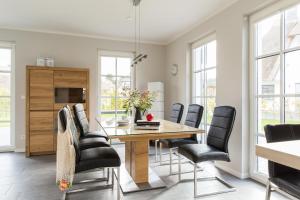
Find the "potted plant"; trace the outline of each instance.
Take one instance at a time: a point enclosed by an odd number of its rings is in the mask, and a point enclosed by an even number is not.
[[[153,101],[155,100],[155,96],[153,92],[150,92],[146,90],[145,91],[133,90],[129,89],[131,88],[123,88],[123,90],[122,94],[125,98],[123,101],[123,108],[127,111],[125,112],[133,114],[131,113],[135,110],[134,121],[136,124],[137,120],[141,120],[142,119],[142,115],[144,115],[146,111],[150,109],[152,106]]]

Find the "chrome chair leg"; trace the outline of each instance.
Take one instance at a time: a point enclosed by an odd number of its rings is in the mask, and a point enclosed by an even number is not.
[[[160,165],[162,165],[162,143],[159,143],[160,153]]]
[[[266,193],[265,200],[269,200],[271,199],[271,195],[273,191],[275,191],[288,198],[289,199],[294,200],[298,200],[300,199],[282,190],[277,186],[274,184],[269,180],[268,180],[266,188]]]
[[[197,195],[197,165],[195,162],[194,167],[194,196],[196,199]]]
[[[120,200],[120,196],[121,198],[120,194],[121,196],[120,191],[120,186],[121,188],[120,183],[120,167],[118,167],[117,170],[117,180],[118,184],[117,187],[118,185],[117,192],[117,199]]]
[[[170,163],[170,164],[169,168],[170,166],[169,171],[170,175],[172,175],[172,157],[173,151],[172,153],[172,148],[169,149]]]
[[[112,188],[114,188],[114,170],[112,169],[111,177],[112,181],[111,179],[112,184]]]
[[[236,188],[235,188],[228,183],[222,179],[218,177],[209,177],[201,178],[197,178],[197,174],[195,172],[195,177],[194,184],[195,188],[194,189],[194,198],[203,197],[205,197],[220,194],[232,192],[236,191]],[[211,181],[214,180],[218,181],[226,186],[228,188],[219,191],[207,193],[199,194],[197,194],[197,181]]]
[[[110,169],[108,167],[107,172],[107,182],[106,180],[107,184],[109,183],[110,175]]]
[[[105,176],[105,171],[106,169],[104,168],[99,169],[103,172],[103,177],[99,178],[89,179],[82,180],[74,182],[73,181],[73,185],[82,184],[90,183],[99,182],[105,182],[106,180],[106,183],[108,178],[109,177]],[[88,172],[81,172],[84,174],[90,173]],[[97,172],[96,170],[95,172]]]
[[[181,180],[181,157],[179,154],[178,159],[178,177],[180,183]]]
[[[78,185],[87,183],[102,182],[104,181],[108,183],[106,185],[91,186],[83,188],[74,189],[70,190],[64,192],[63,195],[62,199],[66,199],[68,195],[75,193],[83,192],[88,191],[101,190],[106,189],[113,188],[113,177],[112,180],[112,184],[109,184],[108,182],[109,178],[109,172],[110,168],[106,168],[107,172],[103,171],[103,173],[104,177],[106,172],[107,173],[107,177],[91,179],[87,180],[83,180],[78,182],[74,182],[73,185]]]
[[[266,189],[266,193],[265,200],[270,200],[271,192],[271,185],[270,181],[268,181]]]
[[[203,197],[225,193],[236,191],[236,188],[235,188],[228,183],[222,179],[216,176],[212,177],[198,178],[197,176],[197,172],[200,171],[196,169],[198,169],[197,163],[193,163],[194,169],[194,178],[192,179],[184,179],[183,181],[180,174],[182,174],[181,171],[181,163],[180,161],[178,166],[179,168],[179,172],[178,176],[179,182],[184,182],[193,181],[194,183],[194,198]],[[198,194],[197,182],[200,181],[211,181],[214,180],[218,181],[227,187],[228,188],[219,191],[213,192],[208,193]]]
[[[170,161],[171,160],[162,160],[162,155],[166,155],[170,153],[169,152],[161,153],[162,151],[162,145],[160,142],[160,165],[169,165]],[[174,147],[173,149],[172,147],[172,154],[176,156],[177,157],[178,157],[178,153],[175,151],[177,148],[178,147]],[[178,158],[174,158],[173,161],[178,160]]]
[[[172,165],[175,164],[179,164],[173,161],[181,159],[183,159],[183,157],[175,151],[177,148],[178,147],[173,148],[169,148],[169,160],[162,161],[162,143],[160,143],[160,164],[159,166],[165,165],[169,165],[169,175],[176,175],[179,173],[177,172],[173,173]],[[190,164],[194,165],[195,164],[191,161],[184,161],[186,162],[181,162],[181,164],[187,163]],[[197,165],[198,171],[203,171],[202,167]],[[194,171],[188,171],[186,172],[181,172],[184,173],[190,173]],[[177,158],[172,159],[174,154]],[[169,162],[167,163],[162,163],[164,162]]]
[[[158,144],[159,140],[155,140],[155,162],[159,161],[158,160]]]

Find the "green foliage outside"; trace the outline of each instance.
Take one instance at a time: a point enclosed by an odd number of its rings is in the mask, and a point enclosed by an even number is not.
[[[117,77],[117,78],[113,76],[104,76],[102,77],[101,88],[101,96],[106,97],[101,99],[101,111],[111,111],[116,109],[117,110],[124,110],[123,105],[124,107],[124,102],[123,104],[124,99],[122,98],[115,98],[116,96],[119,97],[121,96],[122,89],[124,85],[130,85],[130,77]],[[117,85],[117,92],[115,89],[115,85]]]
[[[208,101],[206,102],[207,106],[206,114],[207,120],[207,124],[210,124],[212,119],[214,108],[216,104],[215,102],[215,98],[208,98],[206,100]]]

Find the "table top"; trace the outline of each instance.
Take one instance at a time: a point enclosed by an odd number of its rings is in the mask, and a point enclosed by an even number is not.
[[[300,170],[300,140],[292,140],[294,141],[279,142],[269,143],[256,145],[256,155],[265,158],[274,162],[294,168]]]
[[[198,134],[203,133],[206,131],[200,129],[191,127],[181,124],[179,124],[165,120],[159,120],[160,122],[160,126],[158,130],[137,130],[134,128],[134,124],[132,124],[132,123],[127,126],[118,126],[116,122],[102,122],[101,125],[106,133],[110,138],[118,138],[124,140],[146,139],[150,139],[173,138],[185,138],[189,137],[194,134]]]

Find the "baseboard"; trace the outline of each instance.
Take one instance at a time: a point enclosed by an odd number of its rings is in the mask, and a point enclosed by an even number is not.
[[[24,153],[25,152],[25,148],[17,148],[13,151],[19,153]]]
[[[215,163],[215,166],[220,169],[232,175],[241,179],[245,179],[250,177],[248,173],[242,173],[238,171],[234,170],[233,169],[226,166],[222,165],[218,163]]]

